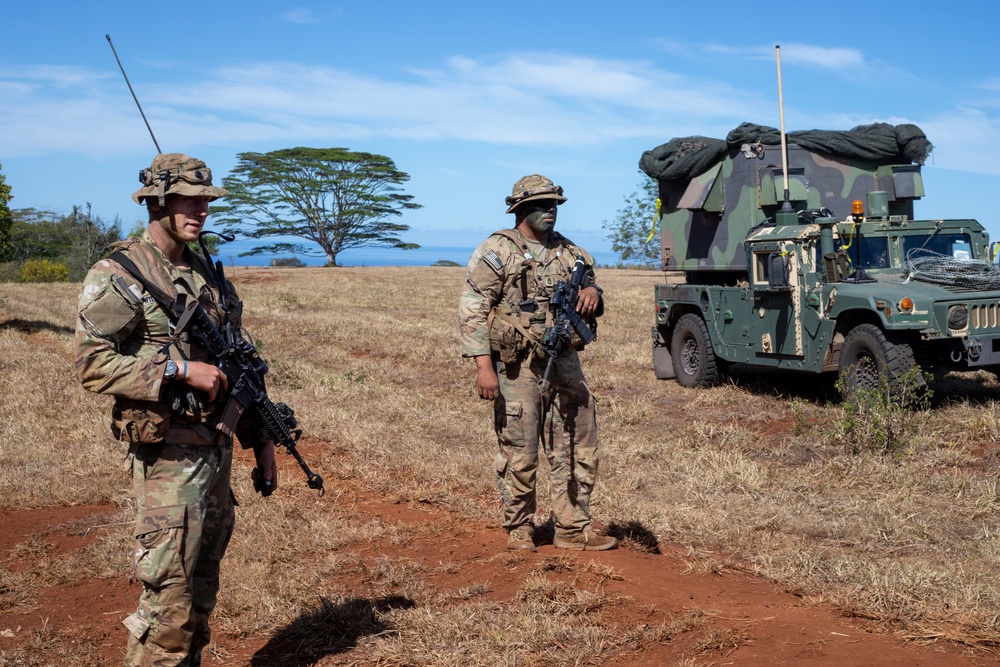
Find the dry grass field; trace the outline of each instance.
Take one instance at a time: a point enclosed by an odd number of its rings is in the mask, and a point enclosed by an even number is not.
[[[934,393],[932,409],[885,416],[848,413],[829,382],[797,375],[741,371],[714,389],[692,390],[654,379],[650,363],[653,272],[600,270],[607,306],[596,343],[583,354],[585,371],[597,398],[603,454],[593,513],[624,545],[616,552],[571,555],[543,545],[537,554],[506,554],[490,463],[495,445],[490,406],[474,397],[472,364],[459,358],[454,312],[464,272],[458,268],[230,269],[246,305],[245,322],[271,369],[270,394],[294,407],[305,434],[300,450],[328,484],[325,498],[308,489],[290,457],[282,456],[281,488],[268,500],[252,494],[245,454],[237,464],[238,527],[223,570],[223,592],[213,624],[217,641],[206,665],[754,665],[793,664],[950,665],[999,664],[1000,636],[1000,386],[987,374],[952,375]],[[83,392],[72,371],[76,284],[0,285],[0,607],[0,665],[119,665],[125,632],[119,621],[134,610],[139,586],[128,576],[132,506],[121,448],[106,435],[110,399]],[[888,446],[877,435],[890,426],[896,436]],[[543,492],[538,522],[549,519]]]

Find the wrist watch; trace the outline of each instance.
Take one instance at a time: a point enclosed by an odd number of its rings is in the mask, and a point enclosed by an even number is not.
[[[167,360],[166,365],[165,372],[163,376],[163,380],[172,380],[176,376],[178,371],[178,367],[177,363],[173,360]]]

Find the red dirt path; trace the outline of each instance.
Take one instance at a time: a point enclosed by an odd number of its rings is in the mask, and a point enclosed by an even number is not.
[[[997,655],[952,644],[918,645],[875,630],[862,620],[844,617],[831,607],[805,604],[802,598],[740,572],[703,573],[692,571],[679,550],[667,547],[661,555],[625,549],[599,553],[565,552],[543,545],[536,553],[509,555],[503,551],[505,536],[499,528],[460,522],[440,510],[394,503],[357,490],[330,501],[353,505],[351,511],[362,520],[383,520],[407,524],[417,535],[407,545],[367,544],[353,552],[365,561],[382,556],[404,557],[432,571],[442,562],[454,564],[449,573],[430,576],[425,583],[446,591],[488,583],[490,600],[511,600],[531,572],[572,569],[572,578],[592,587],[601,584],[600,567],[581,567],[580,561],[608,566],[623,579],[604,580],[603,589],[612,602],[602,609],[603,618],[624,629],[644,624],[655,627],[694,608],[703,610],[720,637],[736,638],[737,648],[698,653],[694,637],[683,633],[612,663],[618,667],[673,664],[683,656],[696,658],[696,664],[772,667],[776,665],[816,666],[947,667],[1000,664]],[[126,634],[119,621],[133,611],[140,587],[123,576],[110,579],[88,579],[34,591],[35,603],[0,610],[0,652],[30,643],[41,631],[58,632],[65,642],[77,637],[93,644],[100,664],[119,665]],[[25,566],[24,546],[35,534],[51,545],[45,555],[53,558],[94,541],[97,530],[80,535],[80,519],[107,514],[109,522],[117,510],[109,506],[79,506],[75,507],[8,510],[1,512],[0,565],[11,571]],[[215,635],[224,659],[206,659],[205,664],[266,665],[269,637],[237,638]],[[362,664],[349,648],[339,653],[300,665]],[[334,589],[348,591],[359,585],[355,574],[345,572],[341,581],[329,582]],[[47,661],[30,664],[59,664]]]

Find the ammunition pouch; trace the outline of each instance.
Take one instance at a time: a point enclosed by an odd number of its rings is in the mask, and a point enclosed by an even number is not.
[[[133,444],[161,444],[167,442],[174,444],[210,444],[216,440],[218,415],[225,404],[218,402],[207,404],[206,395],[181,383],[172,383],[164,389],[165,401],[146,401],[117,398],[112,410],[111,432],[115,439]],[[176,434],[181,431],[192,431],[192,439],[200,442],[188,442],[187,438],[179,440]]]
[[[174,416],[172,408],[169,404],[161,402],[133,400],[134,399],[117,398],[113,407],[111,430],[113,436],[120,441],[126,441],[132,444],[160,444],[166,442],[166,437]]]
[[[514,314],[493,310],[489,318],[489,335],[491,348],[503,363],[508,364],[520,363],[533,351],[541,352],[539,348],[540,337],[532,332],[530,327],[525,327]]]

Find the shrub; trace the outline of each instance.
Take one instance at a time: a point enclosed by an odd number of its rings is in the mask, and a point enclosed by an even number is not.
[[[848,398],[843,403],[843,413],[839,420],[835,420],[830,433],[832,441],[855,453],[866,451],[884,454],[903,449],[905,444],[912,439],[921,421],[915,418],[916,412],[929,410],[932,393],[918,367],[914,366],[890,383],[884,376],[878,388],[853,387]],[[846,384],[843,374],[837,382],[838,390]]]
[[[24,283],[64,282],[68,280],[70,268],[67,264],[55,262],[47,259],[40,259],[36,260],[27,260],[21,267],[18,274],[18,281]]]
[[[273,258],[271,261],[271,267],[300,268],[308,266],[298,257],[283,257],[281,258]]]

